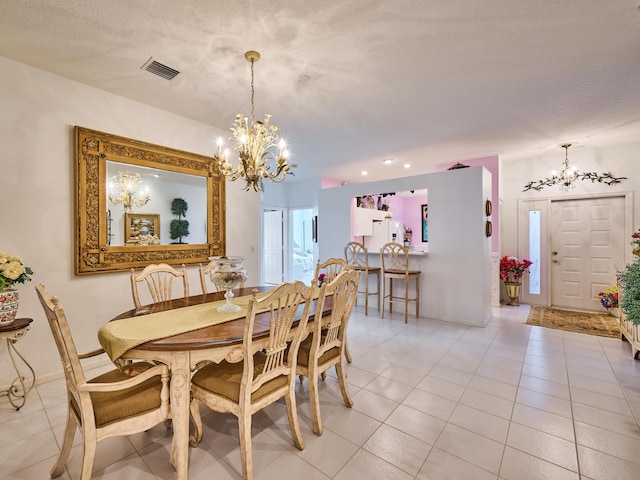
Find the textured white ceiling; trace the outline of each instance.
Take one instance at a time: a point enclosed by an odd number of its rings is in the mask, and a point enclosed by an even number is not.
[[[267,112],[290,140],[298,179],[321,175],[353,183],[364,181],[359,171],[368,170],[367,181],[432,171],[433,165],[492,155],[535,154],[558,150],[559,162],[564,155],[558,145],[568,142],[590,146],[640,139],[640,14],[637,0],[326,0],[313,2],[305,0],[107,0],[0,0],[0,55],[53,73],[227,130],[236,113],[249,113],[250,68],[243,55],[246,50],[257,49],[263,57],[256,65],[256,113]],[[139,69],[151,57],[182,72],[170,82]],[[388,156],[397,159],[392,170],[381,163]],[[309,82],[299,83],[299,75],[310,75]],[[408,161],[411,171],[397,168]]]

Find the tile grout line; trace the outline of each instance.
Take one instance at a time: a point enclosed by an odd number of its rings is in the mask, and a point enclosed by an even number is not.
[[[576,457],[577,470],[578,478],[582,478],[580,456],[579,452],[577,435],[575,415],[574,414],[574,406],[571,381],[569,369],[569,363],[567,360],[565,338],[564,334],[562,335],[563,341],[563,346],[565,361],[565,365],[567,377],[567,381],[569,397],[569,403],[571,414],[571,420],[573,429],[574,441],[574,446]]]

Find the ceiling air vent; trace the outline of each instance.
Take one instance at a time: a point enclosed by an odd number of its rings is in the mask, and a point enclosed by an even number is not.
[[[181,72],[156,61],[152,57],[140,68],[142,69],[166,79],[171,80]]]

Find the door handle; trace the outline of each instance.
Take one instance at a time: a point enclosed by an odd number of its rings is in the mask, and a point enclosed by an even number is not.
[[[557,251],[552,251],[552,256],[555,257],[551,259],[552,263],[559,263],[559,261],[557,257],[558,253]]]

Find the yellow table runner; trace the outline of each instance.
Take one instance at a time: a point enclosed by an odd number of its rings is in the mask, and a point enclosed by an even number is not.
[[[230,321],[246,317],[249,301],[252,295],[234,297],[233,303],[242,308],[236,312],[218,312],[217,308],[227,302],[223,300],[178,308],[162,312],[152,313],[124,319],[112,321],[99,328],[98,335],[99,342],[113,362],[129,350],[150,341],[154,341]],[[315,287],[311,298],[316,299],[319,293],[319,288]],[[257,295],[258,300],[271,292],[262,292]]]
[[[236,312],[218,312],[217,308],[225,303],[225,300],[183,307],[162,312],[152,313],[130,318],[112,321],[99,328],[98,335],[99,342],[113,362],[128,350],[147,342],[166,338],[191,331],[241,318],[246,317],[248,304],[251,294],[234,298],[232,302],[242,308]],[[269,292],[267,292],[257,297],[259,298]]]

